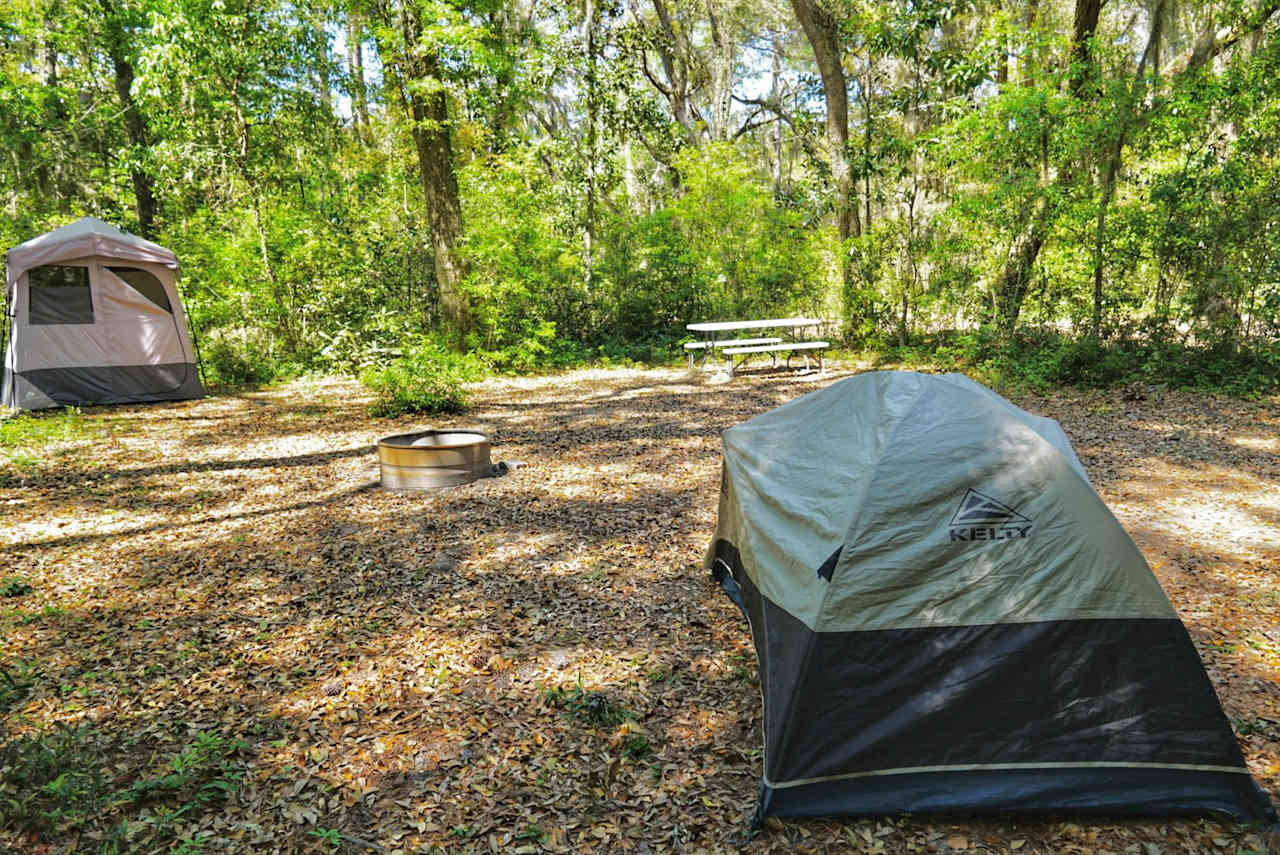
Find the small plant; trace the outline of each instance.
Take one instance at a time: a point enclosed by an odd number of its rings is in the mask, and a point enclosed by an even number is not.
[[[1254,735],[1261,735],[1270,740],[1275,741],[1280,740],[1280,723],[1273,720],[1259,717],[1251,719],[1239,718],[1232,718],[1231,723],[1236,733],[1241,736]]]
[[[0,747],[0,802],[9,821],[22,828],[45,832],[58,828],[77,828],[93,815],[105,795],[105,785],[101,770],[106,765],[96,743],[96,734],[89,725],[72,727],[59,723],[52,729],[12,740]]]
[[[467,407],[467,399],[463,384],[482,376],[482,370],[475,360],[454,353],[436,344],[425,344],[411,350],[384,367],[366,370],[361,377],[362,383],[376,394],[376,399],[370,410],[374,416],[391,417],[412,413],[440,414],[461,412]]]
[[[270,346],[259,334],[244,328],[218,329],[215,334],[203,339],[202,354],[206,380],[213,385],[255,385],[267,383],[283,373],[283,367],[269,355]]]
[[[9,576],[0,581],[0,597],[11,598],[23,596],[31,592],[33,588],[24,578],[16,576]]]
[[[529,841],[535,843],[540,844],[546,839],[547,834],[539,828],[533,825],[529,825],[515,835],[515,840],[522,841]]]
[[[652,747],[648,739],[644,734],[634,733],[627,737],[622,746],[623,754],[628,757],[634,759],[639,759],[649,755],[652,751]]]
[[[341,845],[341,834],[335,829],[321,826],[308,832],[309,835],[318,839],[328,844],[335,849]]]
[[[195,741],[171,760],[166,773],[136,782],[125,793],[125,800],[135,804],[162,799],[167,796],[178,795],[190,803],[183,811],[192,806],[205,806],[222,799],[238,790],[242,774],[231,761],[235,754],[247,748],[247,744],[238,740],[230,740],[203,732],[197,734]]]
[[[176,847],[170,850],[173,855],[195,855],[205,851],[208,836],[203,834],[198,834],[193,837],[182,840]]]
[[[652,682],[663,682],[669,680],[674,676],[672,667],[666,665],[660,665],[646,672],[646,679]]]
[[[39,612],[35,612],[22,614],[18,619],[19,626],[25,626],[33,624],[43,620],[50,621],[59,617],[65,614],[66,610],[60,606],[46,605]]]
[[[585,691],[580,681],[570,688],[558,687],[542,688],[543,701],[547,706],[565,711],[578,720],[601,726],[616,726],[633,717],[621,705],[614,702],[606,693]]]
[[[0,715],[5,714],[26,698],[40,673],[34,662],[18,660],[7,668],[0,667]]]

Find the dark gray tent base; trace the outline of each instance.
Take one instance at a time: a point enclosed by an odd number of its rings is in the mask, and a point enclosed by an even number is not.
[[[904,814],[1064,814],[1108,817],[1213,815],[1245,822],[1272,824],[1276,820],[1248,774],[1152,769],[1041,769],[916,773],[832,781],[790,788],[762,790],[759,817],[876,816]]]
[[[27,383],[59,405],[139,403],[157,401],[183,400],[203,397],[204,392],[196,365],[190,362],[157,365],[81,367],[70,367],[24,371],[17,374],[18,381]]]
[[[744,570],[737,549],[723,539],[716,544],[716,578],[748,618],[761,669],[765,722],[765,779],[780,786],[764,786],[758,816],[880,815],[908,812],[988,812],[1085,813],[1113,815],[1218,814],[1249,822],[1276,822],[1275,810],[1248,773],[1241,752],[1186,630],[1178,619],[1071,620],[816,633],[760,593]]]

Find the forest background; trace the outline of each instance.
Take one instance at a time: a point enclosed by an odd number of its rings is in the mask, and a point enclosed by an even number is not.
[[[677,359],[686,322],[804,314],[836,318],[844,345],[1040,382],[1172,381],[1257,394],[1280,378],[1280,0],[579,0],[299,0],[0,0],[0,244],[7,247],[88,213],[170,246],[183,262],[183,295],[211,382],[259,382],[307,372],[357,373],[397,366],[455,377],[598,362]]]

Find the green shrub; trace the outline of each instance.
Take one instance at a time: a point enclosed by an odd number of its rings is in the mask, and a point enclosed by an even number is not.
[[[213,385],[256,385],[269,382],[281,374],[279,363],[270,355],[268,342],[260,335],[256,335],[245,330],[223,330],[201,341],[201,357],[206,381]]]
[[[1102,388],[1134,382],[1203,389],[1247,397],[1273,393],[1280,388],[1280,347],[1273,345],[1253,348],[1195,347],[1144,340],[1101,342],[1087,338],[1072,338],[1053,331],[1024,330],[1011,338],[1001,338],[987,331],[957,333],[953,331],[917,336],[911,346],[901,347],[883,338],[871,344],[871,358],[876,367],[898,367],[963,372],[989,385],[1021,387],[1043,390],[1066,385]]]
[[[102,770],[105,764],[96,733],[88,726],[72,727],[59,723],[48,731],[14,739],[0,747],[0,815],[8,819],[2,824],[48,832],[59,827],[76,827],[94,814],[106,793]]]
[[[467,400],[464,383],[483,377],[483,368],[474,357],[459,355],[433,342],[427,342],[413,348],[384,367],[368,369],[361,376],[362,383],[376,394],[376,398],[370,410],[374,416],[391,417],[412,413],[436,414],[461,412],[467,407]]]

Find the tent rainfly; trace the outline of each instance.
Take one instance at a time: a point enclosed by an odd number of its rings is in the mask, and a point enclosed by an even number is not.
[[[759,664],[764,720],[763,779],[754,827],[770,816],[874,815],[910,812],[1046,812],[1118,815],[1212,814],[1274,824],[1276,811],[1250,775],[1192,641],[1142,555],[1095,492],[1059,424],[1030,414],[964,376],[879,372],[854,376],[725,430],[718,525],[705,564],[747,617]]]
[[[0,401],[11,408],[32,409],[81,404],[108,404],[187,399],[203,396],[186,321],[175,286],[179,262],[170,250],[127,233],[97,219],[87,217],[25,242],[7,252],[8,336]]]

